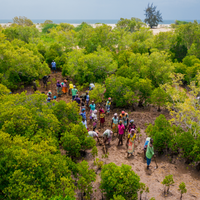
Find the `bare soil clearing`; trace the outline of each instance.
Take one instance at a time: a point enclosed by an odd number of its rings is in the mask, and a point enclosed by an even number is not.
[[[158,168],[155,169],[156,165],[153,159],[150,166],[150,170],[146,171],[146,162],[143,157],[143,146],[146,138],[146,134],[144,132],[146,127],[144,123],[154,123],[154,121],[160,114],[164,114],[168,120],[170,117],[168,111],[164,110],[157,112],[157,109],[153,107],[141,108],[136,107],[136,111],[132,112],[126,109],[125,110],[129,115],[129,119],[134,119],[136,126],[141,128],[141,132],[138,136],[138,138],[141,133],[140,143],[136,142],[137,147],[136,148],[135,155],[127,159],[127,150],[125,145],[126,141],[123,141],[123,146],[117,146],[118,140],[115,135],[113,142],[111,140],[111,145],[107,146],[109,155],[108,154],[108,158],[102,158],[103,152],[103,147],[97,144],[98,152],[98,158],[106,164],[112,162],[120,166],[123,163],[132,166],[132,168],[140,177],[142,182],[146,184],[149,188],[150,192],[147,199],[153,197],[157,200],[162,200],[167,199],[172,200],[176,200],[180,199],[180,192],[178,191],[178,187],[181,182],[185,182],[187,190],[187,194],[183,194],[183,200],[200,200],[200,174],[197,170],[186,164],[185,165],[185,160],[178,157],[174,157],[171,161],[167,155],[158,156],[157,159]],[[161,183],[166,175],[170,175],[168,174],[172,174],[175,182],[171,188],[170,186],[170,192],[167,197],[163,195],[164,189],[163,185]],[[106,116],[106,120],[105,124],[104,129],[99,129],[99,123],[97,128],[100,132],[100,135],[102,135],[105,129],[110,129],[111,124],[111,120],[115,112],[119,113],[123,110],[119,108],[112,110],[109,116]],[[94,190],[96,189],[91,199],[95,199],[99,200],[103,198],[99,188],[100,182],[101,180],[99,175],[100,169],[97,174],[96,182],[93,183]],[[87,160],[91,168],[97,169],[93,164],[94,160],[89,150],[88,150],[84,159]],[[62,81],[62,77],[61,72],[55,74],[51,74],[49,81],[52,82],[52,78]],[[28,86],[23,89],[17,91],[14,93],[19,93],[25,90],[27,91],[27,95],[32,94],[33,90],[31,86]],[[67,102],[67,103],[71,101],[71,96],[65,95],[60,96],[62,97],[58,97],[57,101],[63,100]],[[55,83],[51,83],[47,88],[52,90],[52,94],[57,96]],[[42,81],[41,80],[39,91],[47,93],[47,91],[43,87]],[[92,126],[88,121],[88,126],[90,130],[92,130]],[[89,112],[87,109],[87,119],[89,119]],[[80,199],[78,194],[76,199]],[[143,200],[145,195],[143,194]]]

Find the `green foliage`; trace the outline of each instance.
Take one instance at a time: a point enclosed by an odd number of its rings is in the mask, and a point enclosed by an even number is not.
[[[44,24],[42,29],[42,33],[50,33],[50,31],[52,28],[56,28],[57,26],[57,24],[49,23],[45,24]]]
[[[68,196],[62,197],[64,196],[54,196],[56,197],[52,197],[48,200],[75,200],[75,198],[72,198]]]
[[[125,198],[123,196],[119,195],[116,196],[115,194],[113,197],[114,198],[110,200],[125,200]]]
[[[79,157],[80,155],[80,150],[84,150],[93,148],[96,144],[96,142],[92,137],[88,137],[88,132],[86,128],[81,124],[83,123],[78,124],[74,124],[70,123],[67,127],[67,131],[64,133],[62,133],[61,141],[64,149],[66,150],[68,155],[74,157]]]
[[[33,24],[33,22],[31,20],[24,16],[23,17],[19,16],[18,18],[17,16],[13,18],[13,23],[16,24],[20,25],[21,26],[32,26]]]
[[[41,57],[38,55],[34,55],[34,52],[26,48],[22,47],[17,47],[14,49],[11,43],[7,41],[5,44],[1,44],[0,47],[0,53],[3,59],[0,60],[0,73],[4,75],[1,78],[1,83],[5,85],[10,89],[17,89],[22,81],[24,83],[29,83],[35,78],[41,78],[45,75],[49,73],[50,71],[46,63],[41,63]]]
[[[155,88],[152,93],[151,96],[151,103],[154,105],[158,106],[158,111],[160,111],[160,107],[165,105],[166,102],[169,101],[169,97],[167,93],[160,87],[156,88]]]
[[[178,189],[181,193],[181,198],[182,200],[182,195],[185,193],[187,193],[187,190],[184,182],[183,182],[179,184],[179,189]]]
[[[6,133],[0,131],[1,140],[0,143],[1,148],[0,149],[1,156],[0,161],[0,165],[3,170],[0,170],[1,179],[0,184],[1,190],[1,194],[3,199],[17,199],[15,198],[24,199],[48,199],[52,196],[57,195],[69,196],[69,197],[73,198],[75,194],[74,191],[75,187],[72,180],[70,176],[71,174],[67,167],[66,162],[63,156],[61,156],[56,147],[51,145],[48,141],[42,141],[36,144],[24,137],[17,136],[13,137]]]
[[[98,151],[96,146],[95,145],[92,149],[91,153],[94,159],[97,155],[98,157]]]
[[[81,144],[79,138],[74,135],[70,134],[66,134],[65,136],[61,138],[61,140],[63,147],[67,152],[67,155],[73,157],[78,157],[80,156]]]
[[[1,84],[0,85],[0,96],[7,95],[10,93],[10,90],[5,86]]]
[[[95,101],[95,103],[102,103],[102,102],[104,98],[104,96],[105,86],[97,83],[96,82],[95,87],[91,92],[90,90],[90,99]]]
[[[89,166],[87,162],[86,161],[82,161],[82,162],[77,164],[78,172],[78,179],[79,179],[77,183],[78,183],[78,190],[79,188],[83,195],[84,192],[85,194],[85,199],[90,199],[90,196],[93,192],[92,187],[93,189],[92,185],[92,181],[93,183],[96,179],[96,175],[93,169],[89,169]]]
[[[137,199],[137,193],[139,190],[140,185],[139,183],[140,179],[138,175],[134,173],[135,172],[131,170],[131,166],[122,164],[122,167],[118,166],[113,163],[109,163],[109,164],[104,165],[101,172],[101,182],[100,189],[104,192],[106,193],[107,198],[111,199],[112,198],[116,195],[120,195],[126,199]]]
[[[177,25],[188,24],[189,22],[177,20],[175,20],[175,24]]]
[[[79,114],[79,108],[76,102],[68,103],[64,102],[66,101],[61,100],[61,101],[55,103],[55,106],[52,107],[54,115],[55,115],[60,122],[61,123],[60,128],[61,132],[65,132],[66,131],[69,124],[71,123],[76,124],[80,122],[81,118]]]
[[[67,74],[80,84],[82,84],[88,82],[88,83],[95,82],[101,82],[106,78],[108,74],[114,73],[117,67],[117,63],[113,60],[112,55],[111,53],[103,49],[99,48],[98,48],[96,52],[86,55],[84,55],[83,50],[73,50],[72,52],[68,53],[68,58],[67,63],[63,68],[62,74],[66,76]]]
[[[111,97],[114,104],[115,102],[116,106],[124,106],[132,103],[136,101],[137,99],[134,92],[132,90],[131,86],[133,85],[134,79],[133,80],[133,81],[130,79],[122,77],[110,76],[112,77],[107,78],[105,82],[106,86],[106,90],[105,95],[106,98]]]
[[[99,158],[96,158],[94,162],[94,165],[98,167],[98,169],[101,169],[103,167],[104,163],[104,162],[99,160]]]
[[[156,9],[157,7],[153,5],[153,3],[150,5],[149,3],[146,9],[145,10],[145,17],[146,17],[144,21],[146,23],[152,28],[153,26],[157,26],[159,22],[163,22],[162,17],[160,11],[157,11]]]
[[[82,22],[82,23],[73,29],[77,32],[78,32],[82,30],[84,28],[91,28],[93,27],[85,22]]]
[[[135,31],[140,29],[143,24],[144,26],[144,23],[142,22],[143,21],[137,18],[133,18],[133,16],[131,19],[127,19],[121,18],[120,19],[117,23],[116,26],[119,28],[127,30],[125,31],[130,31],[131,33]]]
[[[167,194],[169,191],[170,186],[174,183],[173,176],[174,175],[167,175],[169,176],[165,176],[165,177],[161,183],[165,186],[167,187]]]
[[[148,135],[149,136],[154,140],[154,148],[158,151],[163,151],[166,147],[167,149],[168,145],[173,138],[173,130],[169,122],[165,117],[164,115],[159,115],[161,116],[157,117],[154,123],[155,123],[154,125],[150,124],[145,131]]]
[[[36,38],[39,37],[39,31],[36,27],[32,26],[24,26],[26,27],[20,26],[13,26],[15,27],[10,27],[5,29],[3,32],[9,41],[11,41],[15,39],[19,39],[27,43],[29,43],[33,41],[35,37]]]

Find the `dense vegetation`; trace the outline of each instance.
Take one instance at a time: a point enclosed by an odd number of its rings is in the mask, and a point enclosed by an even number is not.
[[[162,153],[166,151],[171,153],[171,155],[178,154],[186,158],[188,163],[197,164],[200,160],[200,138],[199,133],[200,127],[199,120],[200,101],[196,99],[200,91],[200,44],[199,40],[200,26],[197,22],[178,25],[174,31],[164,32],[154,36],[151,30],[143,26],[143,22],[138,18],[125,19],[121,18],[114,29],[105,24],[95,28],[85,23],[77,27],[64,23],[57,25],[48,20],[42,25],[43,31],[41,32],[26,18],[15,18],[13,24],[9,28],[0,27],[0,135],[1,139],[0,150],[1,154],[0,163],[1,174],[0,187],[0,199],[39,199],[66,200],[74,199],[77,188],[85,199],[89,199],[93,192],[92,183],[97,178],[93,169],[89,169],[88,163],[84,161],[77,164],[76,161],[82,151],[93,148],[96,144],[95,139],[87,137],[87,130],[82,124],[77,103],[53,102],[47,104],[45,95],[38,93],[32,95],[20,94],[10,94],[10,92],[29,84],[35,79],[39,79],[50,73],[50,63],[55,60],[57,67],[65,77],[72,78],[74,82],[80,86],[95,82],[96,86],[91,93],[91,98],[100,103],[106,98],[111,97],[114,106],[120,107],[131,106],[134,110],[135,106],[144,106],[152,104],[158,107],[158,111],[166,107],[172,113],[172,118],[169,122],[163,115],[156,119],[155,124],[150,124],[145,131],[153,138],[156,151]],[[137,199],[137,195],[141,185],[139,177],[127,165],[117,166],[113,163],[102,166],[100,189],[110,199]],[[65,149],[66,155],[61,155],[60,148]],[[187,85],[188,91],[179,87]],[[113,182],[108,182],[111,178]]]

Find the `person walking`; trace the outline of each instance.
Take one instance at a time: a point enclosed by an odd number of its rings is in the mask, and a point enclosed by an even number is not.
[[[32,83],[33,87],[33,90],[36,91],[37,91],[37,86],[35,78]]]
[[[82,124],[87,128],[85,129],[89,130],[87,126],[87,122],[85,118],[83,116],[82,119]]]
[[[56,62],[53,60],[51,64],[53,74],[54,72],[54,70],[56,74]]]
[[[51,77],[49,76],[45,76],[41,79],[43,80],[44,88],[46,86],[47,88],[47,83],[49,78]]]
[[[92,115],[95,109],[96,109],[96,104],[95,106],[94,101],[91,101],[93,102],[89,105],[90,109],[90,122],[92,122]]]
[[[74,100],[78,91],[76,88],[76,86],[74,84],[72,91],[72,102]]]
[[[112,134],[113,132],[111,130],[107,129],[103,134],[104,145],[105,145],[107,141],[108,143],[109,146],[112,138]]]
[[[105,112],[102,105],[101,106],[99,110],[100,126],[100,129],[102,127],[103,128],[104,127],[105,117]]]
[[[62,90],[63,94],[67,94],[68,90],[67,85],[67,80],[64,80]]]
[[[112,117],[111,128],[113,133],[113,137],[114,137],[114,133],[117,133],[118,136],[118,126],[119,120],[117,114],[118,113],[115,113],[113,119]]]
[[[86,92],[86,100],[87,108],[89,105],[90,98],[88,92]]]
[[[127,154],[127,156],[128,158],[130,153],[132,156],[135,150],[135,144],[136,136],[135,131],[133,128],[130,133],[129,135],[128,133],[127,145],[128,149]]]
[[[128,113],[125,113],[125,111],[122,111],[119,117],[119,120],[122,120],[122,122],[125,127],[125,132],[127,129],[128,124],[129,120],[128,117]]]
[[[68,93],[70,96],[70,92],[73,88],[73,85],[71,81],[70,81],[69,85],[69,89]]]
[[[123,137],[125,129],[125,126],[123,125],[121,119],[119,122],[118,128],[119,134],[119,138],[118,147],[120,144],[120,142],[122,146],[123,144]]]
[[[106,112],[109,116],[111,105],[111,98],[109,97],[107,102],[106,103]]]
[[[78,94],[76,94],[76,96],[74,100],[76,101],[79,106],[80,106],[81,101],[79,97],[78,98]]]
[[[62,87],[59,80],[57,80],[56,89],[57,87],[57,95],[60,96],[62,95]]]
[[[147,164],[147,171],[149,168],[149,166],[151,162],[151,160],[153,156],[156,157],[154,154],[153,139],[150,139],[150,141],[147,146],[146,154]]]
[[[149,137],[147,137],[144,145],[144,159],[146,159],[146,154],[147,146],[151,138]]]
[[[82,118],[86,119],[86,114],[85,109],[84,107],[81,111],[81,114],[79,114],[83,117]]]
[[[136,130],[136,124],[135,126],[134,121],[135,120],[131,119],[128,127],[128,132],[129,134],[131,130],[134,129]]]

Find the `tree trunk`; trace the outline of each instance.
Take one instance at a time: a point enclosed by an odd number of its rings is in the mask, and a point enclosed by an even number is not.
[[[160,106],[159,104],[157,111],[160,112],[161,111]]]

